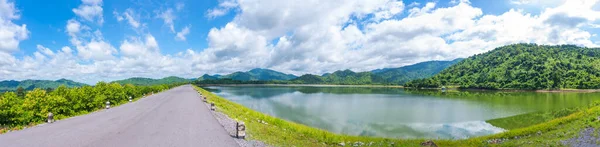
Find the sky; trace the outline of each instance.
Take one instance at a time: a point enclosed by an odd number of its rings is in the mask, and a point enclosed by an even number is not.
[[[55,0],[51,1],[29,0],[0,0],[0,80],[20,80],[31,79],[54,80],[64,78],[91,84],[101,81],[110,81],[135,77],[160,78],[170,76],[193,78],[206,74],[225,74],[237,71],[245,71],[255,68],[266,68],[297,75],[308,74],[320,74],[341,70],[367,71],[375,69],[399,67],[425,61],[463,58],[488,51],[500,46],[517,43],[533,43],[550,45],[563,44],[572,44],[585,47],[600,47],[600,0],[431,0],[427,1],[411,0],[188,0]]]

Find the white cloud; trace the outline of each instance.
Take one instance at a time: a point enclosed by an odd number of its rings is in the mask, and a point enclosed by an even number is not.
[[[170,9],[168,9],[164,11],[159,13],[157,17],[163,19],[164,24],[168,26],[171,31],[171,32],[175,33],[174,22],[175,18],[176,20],[176,15],[175,17],[173,10],[169,8]]]
[[[45,55],[50,56],[54,56],[54,52],[51,50],[50,49],[38,44],[36,47],[38,50],[38,52],[40,52],[44,54]]]
[[[118,49],[105,40],[101,32],[79,19],[68,20],[64,32],[69,35],[71,45],[54,51],[40,44],[37,51],[18,59],[6,52],[0,52],[0,79],[23,79],[30,78],[49,79],[68,78],[89,83],[94,83],[99,80],[114,80],[137,76],[157,78],[174,75],[188,77],[196,77],[205,73],[220,74],[260,67],[269,68],[299,75],[307,73],[318,74],[343,69],[362,71],[388,67],[397,67],[418,62],[432,60],[448,60],[484,52],[499,46],[515,43],[526,42],[544,44],[573,44],[591,47],[598,46],[599,41],[592,41],[594,34],[586,29],[597,25],[600,18],[597,1],[577,0],[565,2],[555,6],[547,6],[539,13],[529,13],[519,9],[513,9],[497,15],[486,14],[479,8],[474,7],[467,1],[456,0],[451,6],[443,7],[434,3],[412,4],[406,5],[398,0],[380,0],[346,1],[342,0],[320,1],[293,0],[289,1],[271,0],[258,1],[240,0],[224,0],[216,7],[205,12],[206,17],[212,18],[236,12],[235,18],[224,26],[212,28],[207,35],[208,48],[197,50],[189,49],[172,55],[162,54],[159,46],[162,42],[148,32],[135,32],[140,36],[131,36],[119,42]],[[154,12],[175,35],[175,40],[185,40],[192,26],[183,27],[179,32],[175,31],[175,13],[181,11],[176,4],[174,8],[159,12]],[[125,21],[134,28],[145,26],[140,20],[140,15],[127,10],[121,13],[114,11],[117,21]],[[3,22],[8,22],[19,17],[16,9],[9,15],[2,9],[0,13]],[[103,5],[101,0],[84,0],[83,5]],[[3,35],[8,33],[0,33],[0,41],[6,40]],[[0,27],[1,31],[8,27]]]
[[[144,41],[143,41],[139,38],[131,38],[127,40],[123,41],[123,42],[120,47],[121,54],[124,56],[131,57],[142,57],[149,56],[153,54],[157,54],[159,53],[159,49],[158,44],[155,39],[152,35],[148,34],[148,36],[147,34]]]
[[[96,23],[101,24],[104,22],[103,15],[102,0],[82,0],[82,4],[77,8],[72,9],[73,12],[78,16],[84,19],[85,20],[92,22],[98,22]]]
[[[119,12],[113,11],[113,16],[114,14],[116,18],[120,23],[120,21],[127,20],[128,24],[135,29],[139,28],[141,25],[140,21],[140,17],[139,15],[135,13],[133,9],[127,9],[121,14],[117,13]]]
[[[219,6],[215,8],[211,9],[208,10],[206,14],[207,17],[210,18],[214,18],[222,16],[227,14],[233,8],[237,7],[238,5],[238,3],[234,0],[220,0]]]
[[[18,25],[12,22],[12,20],[20,19],[19,11],[15,8],[15,4],[6,0],[0,0],[0,52],[10,53],[18,50],[20,42],[28,38],[29,36],[29,32],[26,27],[26,24]]]
[[[185,26],[187,27],[184,27],[181,31],[176,34],[176,40],[178,40],[185,41],[186,39],[186,34],[187,36],[190,32],[190,26]]]
[[[175,7],[177,11],[180,11],[184,9],[185,5],[183,2],[180,2],[176,3]]]
[[[108,43],[102,40],[93,40],[89,42],[82,46],[76,46],[77,51],[79,56],[83,58],[83,59],[100,60],[100,61],[114,59],[114,54],[118,51]]]

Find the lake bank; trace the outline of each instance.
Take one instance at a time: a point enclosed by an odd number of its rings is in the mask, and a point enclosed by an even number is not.
[[[346,85],[324,84],[201,84],[198,86],[271,86],[294,87],[368,87],[366,88],[373,87],[398,88],[408,89],[429,90],[442,90],[442,88],[417,88],[407,87],[400,85]],[[546,90],[542,89],[538,90],[516,89],[486,89],[464,88],[460,88],[457,86],[447,86],[446,90],[469,91],[482,91],[513,92],[530,92],[549,93],[572,92],[587,93],[600,92],[600,89],[566,89]]]
[[[397,139],[377,137],[355,136],[338,134],[327,131],[288,121],[265,114],[248,108],[244,106],[230,101],[203,89],[198,88],[196,89],[209,98],[210,101],[215,103],[220,111],[232,118],[245,121],[248,126],[249,139],[254,139],[263,141],[270,145],[277,146],[336,146],[345,145],[350,146],[354,145],[373,146],[419,146],[427,139]],[[533,146],[532,142],[537,144],[556,145],[560,144],[560,141],[575,137],[579,130],[587,125],[580,125],[587,122],[587,118],[595,119],[597,117],[591,113],[600,114],[600,110],[596,107],[591,107],[573,114],[529,127],[513,130],[498,134],[459,140],[432,140],[439,146],[485,146],[500,143],[504,146],[521,146],[526,145]]]
[[[399,85],[342,85],[324,84],[201,84],[198,86],[273,86],[292,87],[380,87],[399,88],[404,88],[403,86]]]

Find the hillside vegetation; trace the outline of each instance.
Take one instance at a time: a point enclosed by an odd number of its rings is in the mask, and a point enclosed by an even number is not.
[[[0,81],[0,91],[15,91],[20,87],[24,89],[25,90],[32,90],[36,88],[46,89],[51,88],[49,89],[54,89],[62,85],[66,86],[67,87],[80,87],[88,85],[86,84],[85,84],[65,79],[60,79],[55,81],[47,80],[30,80],[16,81],[12,80],[6,81]]]
[[[452,61],[430,61],[397,68],[389,68],[363,72],[356,72],[349,70],[341,70],[321,75],[306,74],[299,77],[292,75],[266,69],[254,69],[248,72],[236,72],[228,75],[220,76],[216,76],[204,75],[198,79],[196,83],[201,84],[324,84],[347,85],[401,85],[411,80],[430,77],[448,67],[462,60],[463,59],[457,59]]]
[[[600,89],[600,49],[596,48],[587,48],[570,45],[562,45],[554,46],[530,44],[516,44],[497,48],[489,52],[472,56],[450,67],[436,75],[430,78],[415,80],[404,85],[410,87],[423,88],[421,87],[435,88],[446,85],[457,86],[464,88],[495,89]]]
[[[219,75],[213,75],[213,76],[205,74],[206,75],[204,75],[197,79],[201,81],[204,80],[210,80],[229,79],[237,81],[282,81],[289,80],[297,78],[298,77],[292,74],[288,74],[268,69],[256,68],[246,72],[236,72],[226,75],[221,76]]]
[[[53,113],[55,119],[62,119],[73,116],[89,113],[104,108],[105,102],[109,101],[113,106],[128,102],[129,97],[136,99],[153,92],[157,92],[171,88],[179,84],[144,86],[135,86],[130,84],[124,85],[116,83],[108,83],[100,82],[93,86],[84,86],[80,88],[69,88],[65,86],[60,86],[52,91],[48,91],[37,88],[30,91],[26,91],[22,94],[15,92],[6,92],[0,95],[0,133],[9,129],[18,129],[27,126],[43,123],[46,119],[49,112]]]
[[[131,84],[140,86],[155,85],[166,84],[183,83],[187,83],[193,81],[191,80],[179,77],[171,76],[170,77],[166,77],[161,79],[141,78],[140,77],[125,79],[123,80],[113,81],[113,83],[126,84]]]

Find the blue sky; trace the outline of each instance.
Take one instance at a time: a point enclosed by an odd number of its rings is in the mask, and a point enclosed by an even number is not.
[[[245,71],[254,68],[268,68],[298,75],[307,73],[318,74],[346,69],[364,71],[381,68],[398,67],[430,60],[450,60],[488,51],[496,47],[513,43],[570,44],[596,48],[600,43],[600,3],[596,0],[499,0],[495,1],[481,0],[435,0],[431,1],[411,0],[333,0],[329,1],[279,0],[211,0],[203,1],[181,0],[62,0],[50,1],[28,0],[0,0],[0,74],[0,80],[47,79],[53,80],[65,78],[92,84],[97,82],[136,77],[160,78],[168,76],[197,77],[203,74],[224,74],[236,71]]]

